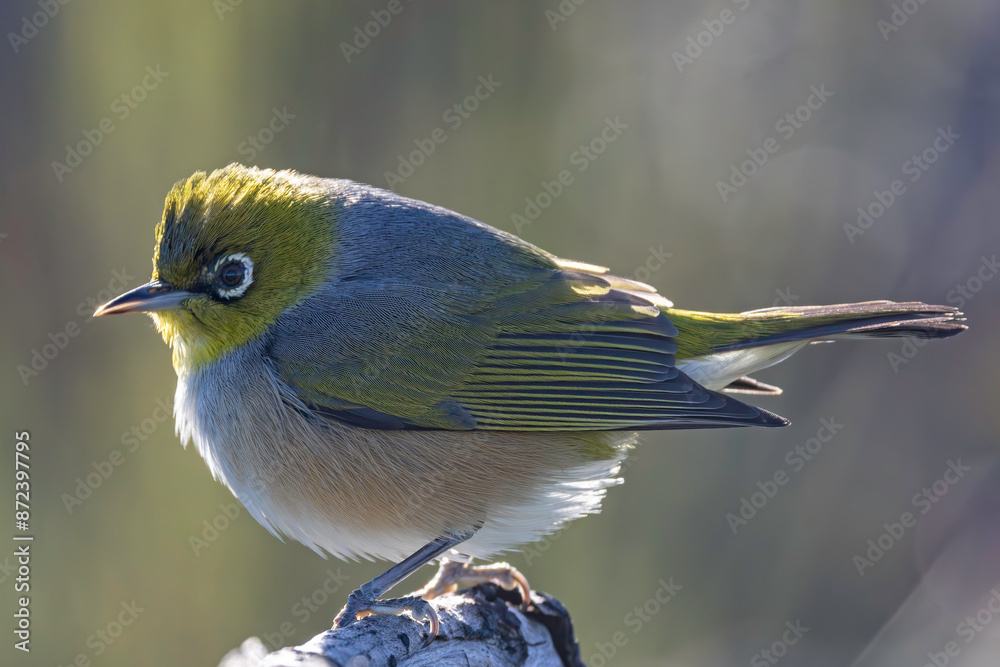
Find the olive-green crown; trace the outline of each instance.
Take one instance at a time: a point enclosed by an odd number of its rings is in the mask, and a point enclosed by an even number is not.
[[[336,235],[336,202],[325,180],[291,171],[264,170],[235,163],[211,173],[198,172],[174,185],[166,199],[163,217],[156,229],[153,276],[178,288],[197,293],[182,309],[152,314],[163,337],[174,349],[176,365],[200,365],[261,334],[283,311],[315,291],[330,272]],[[253,282],[241,298],[221,302],[211,292],[212,269],[220,258],[233,253],[242,253],[253,261]]]

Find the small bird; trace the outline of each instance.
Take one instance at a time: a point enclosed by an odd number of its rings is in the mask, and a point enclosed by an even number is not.
[[[967,329],[957,309],[914,302],[875,301],[827,306],[780,307],[725,314],[680,310],[648,284],[613,275],[604,267],[557,257],[519,238],[455,212],[355,182],[231,164],[210,174],[199,172],[173,186],[155,233],[152,280],[98,308],[94,316],[147,311],[174,355],[176,429],[183,442],[193,441],[212,472],[267,530],[299,541],[322,555],[389,560],[398,564],[353,592],[334,624],[342,628],[369,614],[410,614],[418,622],[428,621],[427,644],[438,633],[438,616],[427,600],[460,587],[492,580],[530,600],[526,578],[507,564],[470,565],[548,535],[571,520],[598,511],[607,488],[619,483],[620,464],[643,430],[788,425],[785,418],[735,399],[732,394],[778,394],[781,390],[750,377],[809,344],[841,337],[948,337]],[[433,580],[413,596],[382,599],[401,580],[435,558],[443,563]]]

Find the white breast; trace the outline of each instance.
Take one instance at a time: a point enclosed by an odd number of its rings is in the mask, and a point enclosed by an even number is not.
[[[289,388],[272,372],[261,351],[250,346],[209,366],[179,378],[175,402],[176,431],[183,442],[193,441],[214,475],[234,493],[258,521],[275,535],[285,534],[322,554],[326,552],[342,558],[377,558],[398,561],[450,529],[462,529],[483,523],[478,533],[459,548],[462,553],[483,558],[547,536],[568,520],[598,511],[606,488],[620,482],[616,477],[621,460],[635,440],[633,433],[577,434],[535,434],[469,431],[381,431],[355,428],[325,419],[309,418],[307,408],[297,403]],[[609,453],[596,458],[588,439],[602,442]]]

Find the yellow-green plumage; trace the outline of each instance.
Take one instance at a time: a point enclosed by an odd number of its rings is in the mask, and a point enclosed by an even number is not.
[[[336,220],[321,179],[306,177],[282,178],[271,172],[230,168],[207,175],[201,171],[175,185],[166,197],[163,218],[156,228],[152,277],[193,293],[185,308],[154,313],[153,317],[163,338],[174,349],[175,367],[198,367],[264,333],[283,311],[317,289],[328,275],[336,236]],[[210,277],[206,274],[213,258],[234,247],[255,257],[255,281],[261,288],[249,291],[246,297],[226,304],[212,298],[205,289]]]
[[[779,394],[781,389],[756,381],[748,375],[780,362],[809,343],[844,337],[875,337],[912,336],[924,338],[945,337],[959,333],[966,328],[955,309],[915,302],[870,301],[866,302],[825,306],[779,307],[730,314],[689,311],[671,308],[664,311],[678,329],[678,365],[695,380],[711,389],[724,389],[734,393]]]
[[[877,323],[879,332],[951,334],[961,329],[952,309],[885,302],[818,308],[769,309],[736,314],[713,314],[677,309],[647,285],[611,275],[605,268],[559,258],[506,233],[442,209],[353,183],[232,165],[209,175],[198,173],[172,188],[157,235],[153,277],[192,293],[184,308],[152,313],[160,332],[173,348],[178,372],[201,367],[254,340],[265,338],[277,372],[305,403],[329,416],[365,427],[469,430],[576,431],[783,423],[780,418],[698,387],[723,388],[743,375],[781,360],[811,338],[845,333],[860,322]],[[218,299],[214,263],[228,252],[253,259],[253,282],[241,299]],[[899,322],[916,322],[918,326],[899,330]]]
[[[818,338],[847,334],[875,336],[909,335],[928,338],[951,335],[965,329],[953,308],[929,305],[918,302],[900,303],[885,300],[830,306],[779,307],[736,313],[716,313],[692,311],[671,308],[664,311],[679,330],[677,359],[685,360],[700,357],[715,351],[736,347],[751,347],[796,339],[803,337]]]
[[[641,430],[788,424],[786,419],[717,391],[775,392],[745,375],[778,362],[812,341],[837,336],[950,336],[965,329],[955,309],[918,303],[874,302],[716,314],[677,309],[651,286],[613,275],[604,267],[562,259],[511,235],[445,209],[345,180],[325,179],[234,165],[179,182],[170,193],[156,235],[153,280],[103,306],[96,314],[149,311],[173,352],[178,384],[175,402],[178,433],[194,443],[216,477],[232,489],[261,524],[318,550],[344,557],[410,558],[351,596],[344,624],[423,562],[454,546],[467,556],[485,557],[547,535],[567,521],[598,510],[606,488],[617,483],[620,462]]]

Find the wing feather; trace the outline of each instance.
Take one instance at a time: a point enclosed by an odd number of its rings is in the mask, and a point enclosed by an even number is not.
[[[277,339],[270,349],[289,384],[296,388],[304,403],[322,415],[367,428],[424,428],[547,431],[629,430],[787,424],[783,418],[698,385],[675,366],[677,329],[660,308],[666,301],[646,284],[593,272],[602,268],[566,261],[551,268],[526,272],[523,282],[471,289],[447,285],[350,284],[328,292],[284,325],[299,338]]]

